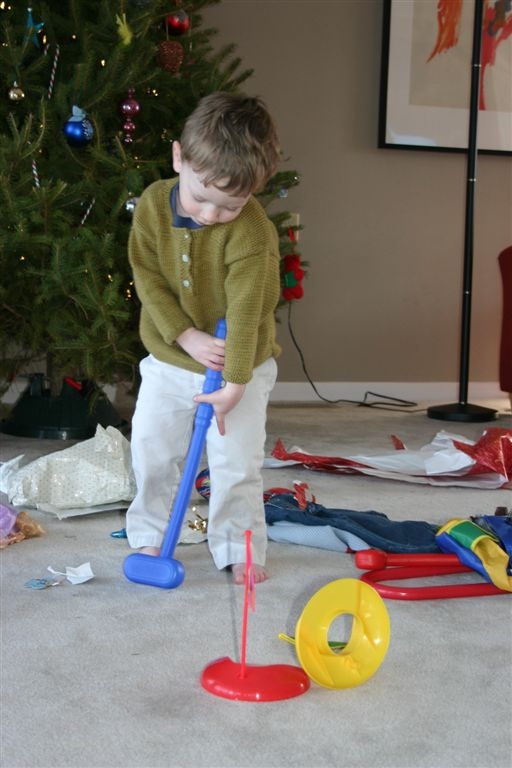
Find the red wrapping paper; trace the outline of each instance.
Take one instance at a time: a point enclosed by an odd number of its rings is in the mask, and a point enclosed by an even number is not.
[[[390,469],[383,470],[370,463],[362,462],[349,457],[315,455],[299,450],[287,451],[282,441],[278,439],[272,452],[273,458],[285,462],[294,462],[309,470],[327,472],[337,474],[360,474],[373,475],[412,482],[428,482],[432,484],[447,485],[452,484],[463,485],[465,477],[473,487],[479,487],[494,488],[512,487],[512,430],[492,427],[485,430],[479,439],[474,443],[468,443],[461,440],[453,439],[454,452],[460,451],[471,459],[473,463],[462,469],[448,469],[445,473],[412,472],[408,470],[400,471],[398,462],[396,470]],[[392,435],[391,440],[394,450],[392,454],[403,452],[406,461],[407,448],[399,437]]]

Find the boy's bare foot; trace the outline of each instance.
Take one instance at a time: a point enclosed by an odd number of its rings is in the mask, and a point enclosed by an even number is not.
[[[233,576],[234,584],[245,584],[245,563],[237,563],[231,565],[231,569]],[[263,566],[254,564],[253,567],[254,583],[259,583],[268,579],[268,574]]]
[[[146,555],[157,556],[161,555],[160,554],[160,548],[152,546],[147,546],[139,549],[139,552]]]

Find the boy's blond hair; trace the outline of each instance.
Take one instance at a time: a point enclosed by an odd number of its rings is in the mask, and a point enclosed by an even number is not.
[[[276,170],[280,157],[279,142],[275,124],[261,98],[225,92],[215,92],[203,98],[187,120],[180,140],[182,160],[190,164],[204,186],[213,185],[230,193],[242,196],[260,191]]]

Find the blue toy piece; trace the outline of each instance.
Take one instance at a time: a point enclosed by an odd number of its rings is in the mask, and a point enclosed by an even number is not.
[[[209,469],[205,467],[197,476],[195,482],[195,487],[199,495],[203,497],[204,499],[209,500],[210,496],[210,480]]]
[[[208,403],[199,403],[196,412],[192,437],[181,480],[173,506],[168,526],[163,541],[159,557],[140,553],[133,553],[125,559],[123,568],[126,578],[135,582],[167,589],[179,587],[185,578],[184,565],[173,557],[174,551],[178,541],[203,449],[207,431],[213,416],[213,406]],[[207,369],[202,392],[207,395],[221,388],[223,373]],[[222,339],[226,338],[226,324],[224,320],[219,320],[216,327],[215,336]]]

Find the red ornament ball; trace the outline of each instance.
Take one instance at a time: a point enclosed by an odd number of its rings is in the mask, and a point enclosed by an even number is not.
[[[135,100],[134,96],[135,92],[133,88],[128,91],[128,98],[124,99],[119,105],[119,113],[123,116],[128,118],[132,118],[138,114],[140,110],[140,106],[139,102]]]
[[[190,26],[190,19],[187,13],[183,9],[179,9],[166,17],[165,24],[166,29],[171,35],[175,35],[177,36],[185,34],[188,30]]]

